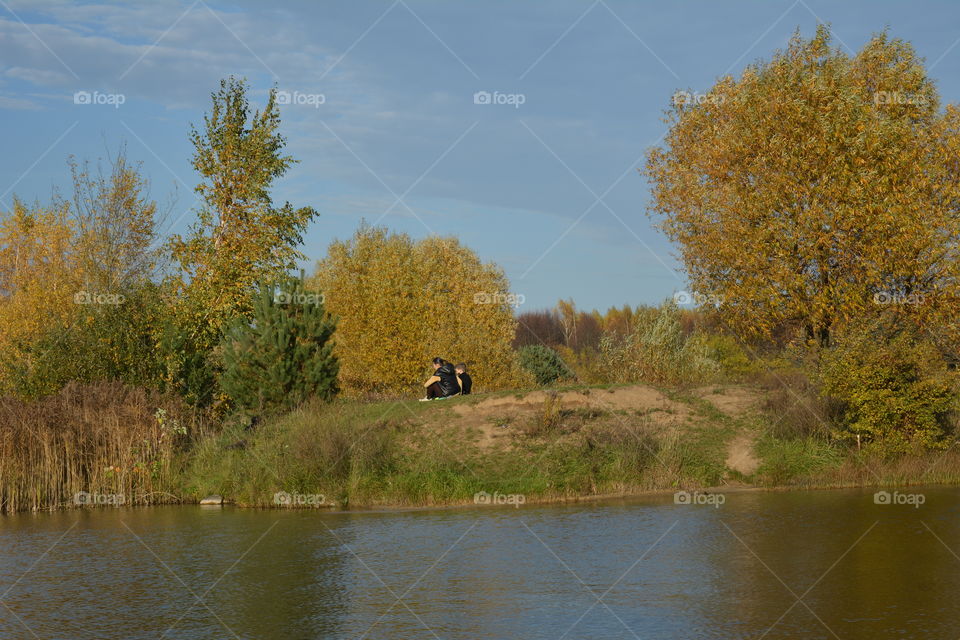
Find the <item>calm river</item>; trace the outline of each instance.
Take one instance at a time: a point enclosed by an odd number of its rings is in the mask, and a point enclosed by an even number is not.
[[[960,632],[960,488],[908,488],[877,505],[872,490],[775,493],[730,493],[704,504],[675,504],[673,496],[552,506],[499,507],[382,513],[331,513],[316,511],[269,511],[200,507],[114,508],[0,517],[0,638],[58,640],[97,639],[225,639],[302,640],[317,638],[449,639],[674,638],[955,638]]]

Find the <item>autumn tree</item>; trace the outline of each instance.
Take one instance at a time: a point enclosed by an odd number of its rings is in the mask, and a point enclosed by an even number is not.
[[[222,79],[219,90],[212,94],[212,107],[201,128],[190,131],[194,148],[193,165],[202,179],[196,190],[201,202],[196,221],[187,237],[173,236],[169,244],[172,256],[182,271],[173,281],[176,314],[164,332],[162,344],[168,359],[167,384],[197,405],[214,401],[218,365],[210,358],[228,324],[238,317],[249,317],[258,283],[279,281],[305,257],[299,249],[306,226],[317,214],[311,207],[275,206],[269,192],[274,180],[284,175],[295,160],[282,152],[287,140],[279,133],[280,119],[275,90],[270,91],[264,110],[251,110],[246,82],[236,78]]]
[[[438,356],[468,363],[477,385],[485,389],[513,386],[525,380],[511,348],[515,324],[508,283],[502,271],[491,263],[482,263],[476,255],[453,238],[430,237],[417,242],[405,234],[391,233],[385,229],[362,226],[350,240],[332,242],[326,258],[319,262],[311,286],[324,292],[327,309],[338,318],[336,353],[340,362],[340,383],[347,392],[408,392],[417,389],[427,374],[428,359]]]
[[[149,187],[137,164],[128,161],[123,146],[109,161],[109,169],[99,163],[94,171],[89,163],[70,162],[73,186],[68,198],[55,193],[50,206],[28,206],[16,199],[12,211],[0,214],[0,326],[0,390],[35,396],[56,391],[68,381],[115,379],[137,384],[159,383],[156,337],[160,303],[152,277],[159,257],[156,247],[157,204],[149,198]]]
[[[196,325],[217,331],[237,314],[250,314],[257,283],[276,281],[295,267],[297,260],[306,259],[299,249],[306,226],[317,214],[311,207],[294,208],[289,202],[276,208],[268,191],[275,180],[284,175],[295,161],[291,156],[282,154],[287,140],[279,133],[280,115],[275,100],[275,90],[271,90],[264,109],[251,111],[246,81],[232,77],[221,81],[220,89],[212,95],[212,107],[201,129],[193,128],[190,136],[194,147],[193,166],[203,181],[195,188],[201,202],[196,221],[187,237],[174,236],[170,244],[173,256],[183,270],[181,281]]]
[[[833,47],[827,27],[821,26],[810,41],[797,35],[769,61],[752,64],[737,78],[724,76],[705,94],[678,93],[666,116],[669,127],[664,146],[650,151],[646,168],[653,190],[652,214],[662,217],[661,227],[678,246],[694,291],[717,300],[723,321],[743,335],[769,336],[783,325],[797,325],[811,342],[828,346],[836,329],[881,311],[947,334],[958,309],[957,295],[960,174],[960,111],[952,105],[942,109],[938,92],[911,45],[882,33],[875,36],[853,57]]]

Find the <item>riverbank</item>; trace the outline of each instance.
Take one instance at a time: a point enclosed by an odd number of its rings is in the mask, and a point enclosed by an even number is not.
[[[545,503],[682,491],[727,491],[735,489],[806,489],[960,483],[960,456],[952,451],[895,459],[875,458],[823,437],[782,438],[776,428],[779,416],[769,413],[762,390],[736,384],[680,390],[658,389],[644,384],[496,393],[427,403],[404,400],[363,403],[345,400],[309,407],[252,428],[242,419],[199,443],[180,463],[181,495],[191,501],[215,493],[240,506],[362,509]]]
[[[495,393],[424,403],[411,399],[364,401],[343,398],[309,405],[291,413],[259,422],[241,414],[215,422],[184,407],[178,400],[106,383],[71,387],[35,403],[0,401],[0,510],[7,512],[70,508],[79,506],[193,503],[215,493],[231,504],[252,507],[313,507],[329,509],[393,509],[484,504],[515,505],[643,495],[657,492],[803,489],[960,483],[960,454],[953,450],[885,460],[829,438],[829,430],[811,419],[813,412],[795,409],[804,399],[752,385],[715,385],[678,390],[639,385],[571,387]]]

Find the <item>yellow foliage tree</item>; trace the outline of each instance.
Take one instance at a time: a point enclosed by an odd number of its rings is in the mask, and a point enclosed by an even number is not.
[[[746,69],[740,78],[724,77],[704,96],[677,93],[667,119],[670,128],[663,147],[650,151],[646,170],[653,187],[652,213],[663,217],[662,228],[678,245],[694,291],[718,302],[722,319],[742,335],[769,336],[782,326],[797,326],[814,344],[829,345],[832,331],[882,311],[925,326],[937,325],[945,331],[958,310],[957,296],[960,175],[960,112],[952,105],[942,109],[936,88],[910,44],[879,33],[854,57],[832,47],[828,28],[821,26],[810,41],[795,35],[786,50]]]
[[[141,177],[138,166],[127,161],[124,147],[111,159],[109,172],[72,161],[73,193],[69,201],[55,194],[51,205],[29,207],[16,199],[12,210],[0,214],[0,392],[42,394],[56,391],[66,380],[114,377],[143,382],[154,350],[150,322],[155,300],[150,279],[158,256],[154,248],[156,204],[147,197],[148,182]]]
[[[340,382],[346,393],[401,393],[421,390],[419,386],[428,373],[428,360],[434,356],[467,363],[479,389],[510,388],[530,382],[520,370],[511,347],[516,323],[511,306],[507,279],[497,265],[481,262],[475,254],[454,238],[431,237],[417,242],[405,234],[390,233],[385,229],[362,226],[350,240],[332,242],[326,258],[319,262],[310,286],[323,292],[327,309],[339,319],[336,336],[336,353],[340,362]]]
[[[12,210],[0,216],[0,335],[0,351],[8,361],[20,361],[29,359],[28,348],[44,335],[51,326],[65,325],[74,312],[73,298],[80,282],[74,269],[71,254],[71,243],[74,232],[67,210],[63,207],[28,206],[15,198]],[[0,392],[9,391],[9,372],[6,367],[0,367]]]

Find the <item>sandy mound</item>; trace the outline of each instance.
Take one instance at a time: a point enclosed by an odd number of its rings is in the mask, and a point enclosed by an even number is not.
[[[562,410],[590,409],[610,414],[610,419],[624,419],[629,415],[635,420],[637,416],[646,416],[653,428],[660,430],[676,428],[688,418],[690,410],[685,404],[674,402],[656,389],[642,385],[635,385],[613,389],[589,389],[562,392],[536,391],[520,395],[485,398],[472,404],[459,403],[452,408],[457,416],[456,422],[462,429],[474,431],[479,437],[476,443],[482,447],[491,447],[508,443],[511,427],[533,418],[551,398],[556,398],[556,408]]]
[[[703,387],[694,390],[693,394],[709,402],[720,411],[732,417],[739,417],[757,408],[760,397],[759,393],[750,389],[739,387]]]

